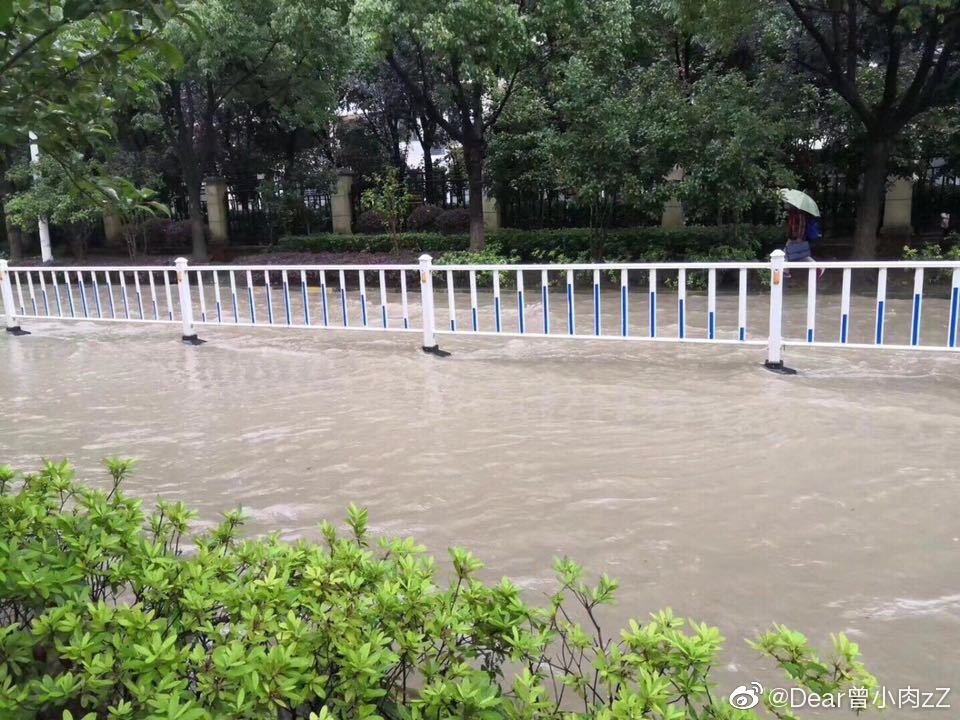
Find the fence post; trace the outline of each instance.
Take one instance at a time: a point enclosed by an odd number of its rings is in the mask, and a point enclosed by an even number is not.
[[[432,257],[428,254],[424,254],[419,257],[423,340],[422,348],[424,352],[440,356],[446,356],[450,353],[440,350],[437,342],[435,328],[434,300],[432,274]]]
[[[201,345],[204,341],[199,339],[194,327],[193,314],[188,268],[188,262],[186,258],[180,257],[175,260],[179,300],[182,323],[182,338],[183,342],[194,345]]]
[[[782,315],[783,295],[784,263],[785,253],[779,249],[772,252],[770,258],[771,283],[770,288],[767,358],[764,365],[769,370],[782,374],[796,374],[795,370],[785,367],[782,358]]]
[[[5,319],[6,332],[16,336],[30,334],[22,329],[17,321],[16,308],[14,300],[7,260],[0,259],[0,295],[2,295],[2,301]]]

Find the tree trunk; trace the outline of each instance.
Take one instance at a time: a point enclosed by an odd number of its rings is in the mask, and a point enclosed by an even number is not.
[[[877,250],[877,234],[881,219],[881,207],[885,192],[889,160],[889,142],[884,138],[870,138],[864,153],[864,164],[857,204],[856,221],[853,242],[853,258],[858,259],[875,259]]]
[[[199,181],[188,183],[188,210],[191,230],[192,244],[192,257],[195,262],[206,262],[208,258],[208,252],[205,234],[205,225],[202,211]]]
[[[23,234],[20,228],[6,221],[6,230],[10,260],[17,261],[23,259]]]
[[[485,245],[485,239],[483,209],[483,148],[480,144],[464,148],[464,156],[468,176],[470,229],[470,250],[482,250]]]
[[[439,204],[436,200],[436,191],[434,187],[434,168],[431,153],[432,148],[428,145],[425,139],[421,143],[424,157],[423,164],[424,190],[424,199],[426,203],[433,204]]]

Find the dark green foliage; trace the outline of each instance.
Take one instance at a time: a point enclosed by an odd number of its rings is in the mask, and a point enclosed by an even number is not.
[[[468,210],[461,208],[452,208],[444,211],[437,217],[435,222],[438,230],[443,234],[447,235],[465,233],[469,231],[470,225],[470,216]]]
[[[409,231],[416,232],[433,232],[437,230],[437,226],[436,222],[439,216],[444,212],[442,208],[428,203],[425,203],[418,206],[411,212],[406,221],[406,227]]]
[[[0,717],[21,720],[29,718],[199,720],[230,718],[390,719],[477,718],[483,720],[560,720],[573,708],[581,719],[745,720],[759,716],[732,709],[710,678],[724,641],[717,628],[677,618],[667,609],[610,636],[598,621],[600,610],[615,601],[617,582],[603,575],[594,586],[586,582],[582,568],[567,558],[556,561],[558,588],[543,607],[532,607],[508,578],[489,585],[477,577],[483,564],[463,548],[450,549],[451,567],[442,569],[412,540],[373,539],[367,532],[367,511],[350,505],[344,535],[326,522],[320,526],[323,542],[242,539],[242,511],[228,511],[219,527],[192,539],[189,553],[184,552],[192,513],[183,504],[161,500],[149,515],[119,489],[133,462],[114,458],[108,461],[109,489],[91,489],[76,482],[69,463],[45,463],[40,473],[18,477],[6,466],[0,466]],[[778,626],[752,644],[798,684],[822,694],[877,684],[860,663],[858,647],[842,635],[833,638],[833,656],[822,660],[802,635]]]
[[[741,225],[738,229],[733,226],[693,226],[681,228],[646,227],[611,230],[606,235],[603,259],[607,261],[645,261],[752,260],[765,258],[772,249],[784,245],[784,231],[782,227]],[[488,233],[488,241],[503,256],[516,258],[521,262],[588,262],[595,235],[587,228],[535,230],[502,229]],[[281,239],[278,248],[287,251],[334,252],[387,252],[393,248],[389,235],[350,236],[322,234],[306,236],[291,236]],[[466,250],[469,246],[469,236],[422,233],[407,233],[400,236],[400,248],[420,251],[439,252]]]
[[[362,212],[357,219],[357,232],[365,234],[375,234],[384,233],[387,227],[386,223],[380,213],[373,209],[369,209]]]

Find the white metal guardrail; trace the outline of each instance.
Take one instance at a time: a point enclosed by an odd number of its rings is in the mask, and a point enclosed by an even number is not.
[[[303,266],[190,265],[180,257],[174,267],[146,266],[80,267],[12,267],[0,260],[0,288],[7,332],[24,335],[20,320],[47,319],[181,324],[183,340],[199,344],[196,326],[276,327],[422,333],[424,351],[438,352],[438,334],[583,339],[609,339],[767,346],[766,367],[783,371],[782,353],[785,346],[812,346],[957,351],[960,304],[960,262],[785,262],[782,251],[775,251],[768,262],[475,265],[437,265],[425,254],[419,264]],[[943,342],[920,343],[926,272],[950,279]],[[888,342],[888,274],[913,273],[909,332],[905,342]],[[852,272],[868,271],[877,289],[869,341],[853,341],[851,320]],[[837,340],[825,340],[818,326],[818,282],[822,272],[841,273]],[[788,274],[798,285],[806,274],[806,311],[799,337],[784,333],[798,330],[797,307],[784,309],[784,285]],[[693,326],[689,321],[688,282],[695,274],[706,286],[706,309]],[[765,334],[748,332],[748,299],[767,303]],[[718,293],[718,274],[728,275],[737,293]],[[747,292],[751,274],[769,288],[760,296]],[[441,293],[446,295],[446,319],[438,324],[435,303]],[[660,296],[666,292],[676,300],[675,313],[664,306]],[[737,308],[729,307],[722,319],[718,314],[718,296]],[[538,288],[530,298],[525,288],[530,279]],[[434,290],[434,279],[442,279],[445,290]],[[590,296],[574,291],[589,283]],[[639,301],[642,311],[631,314],[631,307]],[[407,290],[410,281],[419,282],[418,290]],[[620,286],[614,302],[609,297]]]

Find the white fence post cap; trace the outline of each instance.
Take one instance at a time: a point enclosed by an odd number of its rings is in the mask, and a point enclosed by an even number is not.
[[[429,254],[425,253],[419,257],[419,261],[422,263],[424,262],[428,262],[432,261],[432,257]]]
[[[775,259],[785,257],[785,253],[782,249],[778,249],[773,251],[770,255],[771,259]]]
[[[187,264],[188,262],[186,258],[182,257],[178,257],[177,259],[176,257],[175,263],[176,265]]]

